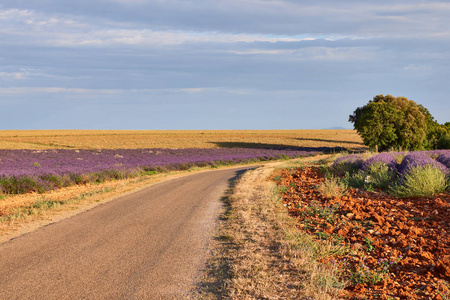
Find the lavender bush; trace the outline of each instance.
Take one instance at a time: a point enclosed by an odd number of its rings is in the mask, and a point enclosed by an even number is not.
[[[119,179],[138,175],[144,172],[161,172],[169,170],[179,170],[188,169],[194,166],[200,166],[232,164],[254,161],[261,161],[284,158],[303,157],[318,154],[319,151],[284,150],[242,148],[216,148],[214,149],[145,149],[93,150],[0,150],[0,191],[3,193],[18,194],[32,191],[41,192],[70,185],[91,182],[101,182],[112,179]]]
[[[450,153],[442,153],[444,154],[440,154],[436,159],[436,161],[440,162],[441,163],[447,167],[449,170],[450,168]]]
[[[352,155],[343,156],[336,159],[332,165],[332,169],[333,169],[335,174],[338,175],[343,175],[346,173],[352,173],[362,168],[363,162],[364,162],[361,156],[356,154],[350,154]]]
[[[370,189],[379,188],[399,197],[430,196],[443,191],[449,188],[448,184],[450,176],[450,150],[434,150],[432,151],[419,151],[407,153],[398,152],[382,153],[369,158],[362,163],[360,169],[352,173],[347,172],[342,180],[350,186],[360,188]],[[353,161],[357,158],[353,155],[340,158],[340,162],[334,164],[333,166],[346,161]],[[396,162],[399,157],[403,157],[400,164]]]
[[[397,185],[391,186],[391,194],[401,198],[406,197],[429,197],[445,191],[447,187],[446,179],[444,173],[438,168],[430,164],[426,164],[422,165],[418,165],[412,168],[402,176]]]
[[[398,166],[397,162],[395,158],[392,154],[388,153],[381,153],[371,157],[365,161],[363,162],[361,169],[365,171],[369,169],[371,165],[378,164],[383,164],[387,166],[390,170],[397,171]]]
[[[408,173],[413,169],[417,167],[427,166],[431,166],[436,168],[440,170],[441,172],[446,173],[447,171],[447,167],[441,163],[433,159],[425,152],[418,151],[416,152],[412,152],[405,156],[400,165],[399,170],[400,176],[404,176]]]

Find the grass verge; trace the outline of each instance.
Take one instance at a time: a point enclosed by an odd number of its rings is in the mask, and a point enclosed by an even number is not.
[[[321,258],[346,250],[336,245],[318,242],[308,235],[300,232],[296,227],[293,219],[289,216],[284,208],[273,183],[267,180],[274,170],[274,165],[272,164],[245,173],[233,186],[225,198],[226,210],[223,214],[223,221],[218,229],[215,245],[208,263],[206,274],[194,298],[209,299],[337,299],[339,294],[345,283],[339,280],[339,266],[331,264],[323,264],[319,262]]]

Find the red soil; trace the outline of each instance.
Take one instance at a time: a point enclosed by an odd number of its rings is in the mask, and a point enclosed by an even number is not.
[[[284,170],[280,175],[279,185],[289,187],[283,194],[283,202],[289,212],[297,221],[300,229],[336,243],[345,241],[352,249],[348,254],[338,257],[328,257],[323,259],[324,262],[336,261],[343,265],[347,271],[346,277],[350,282],[343,297],[350,299],[450,299],[450,195],[446,193],[430,198],[418,198],[398,199],[381,192],[370,192],[357,189],[349,189],[345,196],[330,199],[322,196],[315,187],[325,179],[315,166],[293,171]],[[373,270],[377,268],[377,262],[384,258],[390,266],[389,271],[379,283],[372,283],[351,281],[351,275],[360,270],[363,263]]]

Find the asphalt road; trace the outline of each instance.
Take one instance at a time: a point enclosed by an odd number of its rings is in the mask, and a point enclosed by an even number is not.
[[[196,281],[204,264],[205,256],[221,206],[220,199],[232,179],[248,168],[237,168],[205,172],[186,176],[160,183],[143,190],[122,197],[75,216],[50,225],[0,245],[0,299],[184,299]]]

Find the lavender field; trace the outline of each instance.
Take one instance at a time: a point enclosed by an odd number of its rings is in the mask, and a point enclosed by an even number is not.
[[[171,170],[185,170],[195,166],[212,166],[271,160],[283,158],[290,158],[317,155],[319,151],[282,150],[264,149],[240,148],[192,149],[143,149],[69,150],[62,149],[42,150],[0,150],[0,194],[17,194],[31,192],[43,192],[75,184],[83,184],[89,182],[102,182],[106,180],[127,178],[147,173],[160,172]]]

